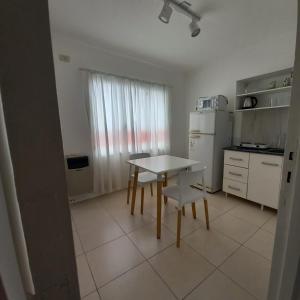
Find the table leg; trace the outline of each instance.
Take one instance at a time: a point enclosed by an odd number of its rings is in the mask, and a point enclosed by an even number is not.
[[[142,214],[143,214],[144,204],[144,186],[142,186],[141,189],[141,211],[140,209],[141,213]]]
[[[131,215],[134,215],[135,202],[136,198],[137,184],[138,178],[138,174],[139,168],[137,167],[135,167],[134,175],[133,188],[132,194],[131,211]]]
[[[160,239],[161,235],[161,205],[162,183],[161,176],[158,176],[157,185],[157,239]]]
[[[166,187],[168,183],[168,179],[167,175],[168,175],[166,171],[164,175],[165,176],[164,185],[164,187]],[[168,199],[165,195],[164,198],[164,204],[167,204]]]

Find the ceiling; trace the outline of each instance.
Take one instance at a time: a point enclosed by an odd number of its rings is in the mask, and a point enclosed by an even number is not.
[[[296,34],[297,14],[297,0],[191,0],[193,10],[202,16],[200,26],[202,30],[199,36],[191,39],[188,25],[190,20],[185,16],[174,12],[168,25],[159,21],[158,16],[163,4],[163,0],[49,0],[51,26],[53,31],[89,42],[100,46],[105,49],[131,56],[153,63],[188,70],[196,68],[216,59],[227,55],[241,48],[246,48],[262,42],[267,38],[273,38],[276,44],[276,36],[284,34]]]

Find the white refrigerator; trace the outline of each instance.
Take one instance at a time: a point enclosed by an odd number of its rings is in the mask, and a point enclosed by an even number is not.
[[[223,149],[226,147],[231,145],[232,135],[232,113],[225,111],[206,111],[202,112],[190,112],[189,133],[189,158],[200,162],[200,165],[193,168],[195,170],[200,167],[207,166],[205,179],[206,183],[207,191],[214,193],[215,192],[221,190],[222,186],[223,165],[224,153]]]

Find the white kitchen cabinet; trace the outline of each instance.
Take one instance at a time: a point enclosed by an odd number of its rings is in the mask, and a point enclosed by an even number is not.
[[[248,180],[248,169],[229,165],[224,164],[224,177],[228,179],[240,182],[245,183],[247,184]]]
[[[224,178],[223,183],[223,191],[227,192],[225,193],[233,194],[237,196],[242,198],[246,198],[247,192],[247,184],[245,183],[239,182],[237,181]]]
[[[224,159],[224,163],[227,165],[235,166],[244,168],[248,168],[249,160],[249,153],[245,152],[232,151],[226,150],[225,152]]]
[[[231,194],[253,201],[262,205],[277,209],[279,200],[283,161],[283,156],[279,156],[266,154],[260,154],[244,152],[225,150],[224,157],[223,191],[227,193]]]
[[[246,198],[247,192],[248,167],[249,163],[249,153],[245,152],[232,151],[226,150],[224,154],[224,162],[223,185],[223,191],[227,193],[235,195],[239,197]]]
[[[283,161],[283,157],[279,156],[256,154],[252,154],[251,152],[250,157],[249,167],[248,186],[247,199],[254,201],[263,205],[277,209],[278,207],[279,198],[281,182],[281,178]]]

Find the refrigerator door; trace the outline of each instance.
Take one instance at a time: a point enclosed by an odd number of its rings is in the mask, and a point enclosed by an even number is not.
[[[191,114],[190,112],[190,116],[189,133],[191,137],[191,135],[208,134],[215,134],[215,125],[216,113],[214,112],[201,112],[203,113],[197,112],[192,112]]]
[[[213,161],[215,141],[215,135],[202,134],[198,136],[200,137],[194,138],[190,137],[189,142],[189,158],[200,162],[200,164],[194,167],[193,166],[193,170],[198,170],[200,167],[207,166],[205,178],[206,182],[206,185],[210,191],[213,187],[213,182],[212,178],[213,172]]]

